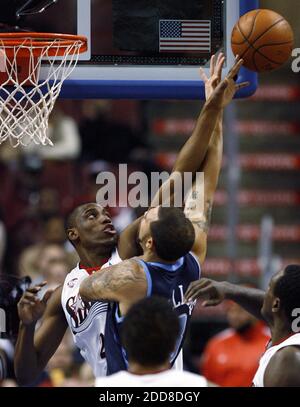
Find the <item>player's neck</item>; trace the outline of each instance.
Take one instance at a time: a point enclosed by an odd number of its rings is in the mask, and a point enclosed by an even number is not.
[[[168,261],[164,260],[159,257],[158,257],[156,253],[150,251],[145,251],[141,257],[145,262],[151,262],[167,264],[173,264],[177,261]]]
[[[281,319],[277,321],[274,321],[274,326],[271,327],[272,340],[272,344],[273,346],[282,342],[295,333],[295,332],[292,331],[292,327],[290,322]]]
[[[85,250],[78,250],[78,252],[80,259],[80,263],[82,266],[91,268],[100,266],[104,264],[109,256],[109,254],[98,253],[88,252]]]
[[[129,365],[129,372],[133,374],[140,375],[155,374],[160,373],[164,371],[166,371],[170,369],[170,364],[167,360],[167,362],[161,365],[157,366],[149,367],[145,367],[135,362],[130,362]]]

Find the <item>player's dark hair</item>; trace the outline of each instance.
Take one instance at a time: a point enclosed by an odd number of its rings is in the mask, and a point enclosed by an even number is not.
[[[121,336],[122,344],[127,353],[129,362],[135,362],[145,367],[154,367],[166,363],[169,359],[171,354],[174,350],[177,338],[179,334],[179,323],[178,318],[168,301],[164,298],[152,296],[144,299],[132,306],[126,316],[122,325]]]
[[[286,315],[290,322],[292,322],[294,318],[292,315],[292,311],[297,308],[300,308],[300,265],[288,265],[284,270],[284,274],[279,278],[274,287],[274,295],[280,299],[283,308]]]
[[[68,230],[76,226],[76,219],[79,207],[77,207],[74,209],[69,213],[67,215],[65,218],[65,228],[66,234]]]
[[[151,235],[153,239],[156,252],[161,259],[168,261],[174,261],[187,254],[191,249],[194,243],[195,237],[195,233],[194,228],[191,222],[180,208],[170,207],[159,207],[158,214],[158,220],[151,222],[150,227]]]
[[[68,230],[73,228],[76,227],[77,217],[77,216],[79,212],[86,204],[84,204],[75,208],[66,216],[64,224],[66,236],[67,238],[74,247],[74,243],[69,239],[68,234]]]

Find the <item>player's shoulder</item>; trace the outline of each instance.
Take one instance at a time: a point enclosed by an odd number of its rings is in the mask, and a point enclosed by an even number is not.
[[[77,280],[81,279],[88,276],[88,274],[84,271],[86,270],[81,269],[80,270],[79,263],[66,275],[64,282],[63,287],[73,288]]]
[[[119,372],[114,374],[110,376],[102,377],[97,377],[95,381],[95,387],[104,387],[102,388],[109,387],[120,387],[120,383],[122,383],[122,386],[125,387],[127,383],[130,376],[127,371],[121,371]]]
[[[300,343],[298,347],[298,345],[293,345],[287,346],[277,351],[272,357],[270,363],[279,365],[280,366],[287,366],[285,365],[291,366],[296,365],[300,370]]]
[[[278,387],[285,386],[300,386],[300,378],[299,374],[300,366],[300,346],[295,345],[291,345],[283,348],[277,351],[272,357],[267,367],[265,374],[265,386],[267,387],[274,386]]]
[[[187,371],[181,371],[172,369],[168,371],[166,371],[164,375],[167,380],[167,382],[173,383],[175,385],[178,381],[178,386],[184,387],[188,386],[189,387],[208,387],[208,383],[206,378],[203,376]],[[162,374],[161,379],[163,376]]]
[[[120,263],[118,267],[120,267],[125,271],[126,271],[137,274],[143,272],[143,263],[140,258],[137,257],[135,258],[124,260]]]
[[[197,274],[200,279],[201,275],[201,265],[199,259],[199,258],[193,251],[189,251],[184,257],[186,259],[190,262],[192,262],[194,271],[196,271]]]
[[[116,265],[122,262],[123,261],[120,256],[118,251],[117,248],[113,250],[109,259],[102,267],[102,268],[106,268],[110,266]]]

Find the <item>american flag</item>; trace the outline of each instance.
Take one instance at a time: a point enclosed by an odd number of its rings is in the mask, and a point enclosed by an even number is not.
[[[191,51],[206,52],[211,52],[211,20],[159,20],[159,52],[189,52]]]

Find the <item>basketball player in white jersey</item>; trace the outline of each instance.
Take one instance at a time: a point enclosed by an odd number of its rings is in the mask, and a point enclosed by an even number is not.
[[[176,341],[180,331],[179,320],[171,305],[166,299],[154,296],[143,299],[132,306],[126,316],[122,326],[122,344],[129,358],[129,364],[128,371],[122,371],[105,378],[101,377],[96,379],[96,386],[105,388],[108,387],[208,387],[207,380],[202,376],[183,371],[170,369],[170,356],[176,346]]]
[[[258,318],[264,319],[269,326],[271,331],[271,340],[265,352],[261,357],[259,367],[253,379],[253,385],[257,387],[300,387],[300,323],[299,319],[300,309],[300,265],[290,265],[273,276],[270,282],[266,293],[260,290],[243,287],[231,284],[227,282],[217,282],[207,279],[197,282],[192,283],[185,295],[187,300],[204,299],[203,305],[208,306],[218,305],[225,299],[229,299],[234,301]]]
[[[83,302],[79,295],[80,282],[91,273],[98,270],[107,263],[111,265],[139,254],[136,242],[140,220],[139,218],[123,231],[118,238],[109,216],[105,209],[93,202],[76,208],[69,217],[67,223],[67,236],[72,241],[80,258],[80,263],[67,277],[63,287],[56,289],[52,295],[48,292],[42,300],[37,297],[42,285],[28,289],[19,303],[20,330],[16,346],[15,361],[15,372],[19,382],[23,384],[29,384],[34,381],[44,368],[60,343],[68,326],[72,331],[74,340],[86,361],[91,365],[96,376],[105,375],[106,365],[103,341],[106,313],[106,303],[96,303],[92,304]],[[181,174],[188,171],[195,173],[205,158],[209,143],[214,132],[219,131],[223,107],[231,101],[236,91],[248,83],[236,85],[233,79],[238,72],[243,62],[239,58],[225,80],[221,81],[221,73],[224,59],[221,54],[217,61],[213,57],[211,65],[211,78],[206,80],[206,88],[209,93],[209,99],[204,106],[193,133],[179,154],[172,174]],[[39,329],[35,330],[36,323],[43,316]],[[206,236],[204,233],[203,252],[206,252]],[[171,174],[169,182],[173,179]]]

